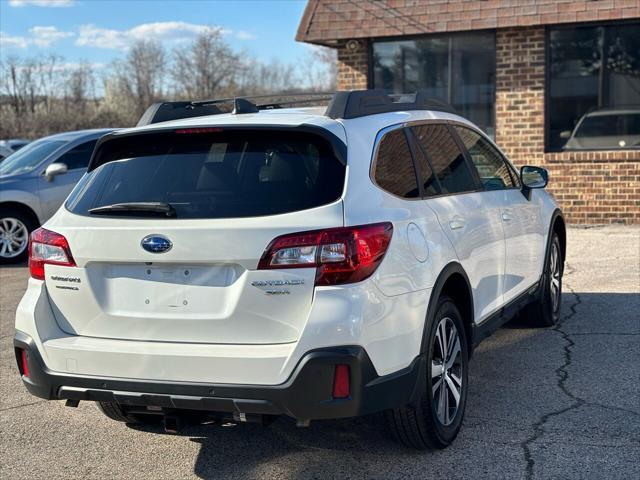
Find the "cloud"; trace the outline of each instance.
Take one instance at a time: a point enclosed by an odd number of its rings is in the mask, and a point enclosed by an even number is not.
[[[235,33],[236,38],[240,39],[241,40],[253,40],[257,38],[256,35],[253,34],[249,32],[242,30],[240,30]]]
[[[72,6],[76,3],[75,0],[9,0],[9,5],[13,7],[33,6],[44,7],[68,7]]]
[[[235,33],[236,39],[247,40],[255,38],[251,33],[244,31],[235,32],[224,28],[178,21],[169,21],[167,22],[157,22],[141,24],[127,30],[122,30],[103,28],[92,24],[82,25],[79,29],[79,34],[75,45],[109,49],[120,49],[128,47],[133,42],[139,40],[153,40],[161,42],[171,42],[176,43],[189,40],[206,31],[212,29],[218,31],[223,35],[231,35]]]
[[[32,36],[32,41],[36,46],[47,47],[56,42],[74,35],[72,32],[59,31],[55,26],[34,26],[28,30]]]
[[[0,32],[0,47],[5,48],[14,48],[25,49],[31,46],[44,47],[48,47],[63,39],[75,35],[71,32],[67,32],[59,30],[53,26],[35,26],[29,29],[29,36],[16,36],[8,34],[5,32]]]
[[[28,45],[28,41],[27,38],[19,36],[13,36],[6,33],[0,30],[0,49],[9,48],[15,48],[26,49]]]

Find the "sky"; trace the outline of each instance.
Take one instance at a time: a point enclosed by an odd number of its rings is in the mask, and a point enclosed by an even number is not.
[[[268,61],[275,58],[288,63],[304,57],[311,47],[293,40],[307,0],[72,0],[0,0],[0,58],[4,59],[11,55],[26,56],[54,53],[63,56],[68,63],[87,61],[99,67],[122,55],[133,40],[140,39],[155,39],[170,48],[186,43],[204,29],[213,26],[221,29],[225,39],[234,49],[245,51],[259,60]]]

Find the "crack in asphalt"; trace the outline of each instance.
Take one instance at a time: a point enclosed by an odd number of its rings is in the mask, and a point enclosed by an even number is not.
[[[4,412],[10,410],[11,410],[28,407],[31,406],[42,403],[47,402],[47,400],[42,400],[33,402],[30,403],[17,405],[0,409],[0,412]]]
[[[568,369],[572,363],[572,349],[575,343],[571,338],[569,333],[563,330],[561,326],[577,314],[576,307],[582,303],[581,297],[565,282],[565,284],[574,298],[574,302],[569,307],[570,311],[559,319],[556,325],[550,330],[559,333],[562,337],[565,343],[563,347],[563,364],[554,370],[557,378],[557,385],[564,395],[572,400],[572,404],[567,407],[544,414],[532,425],[533,430],[533,434],[523,441],[520,445],[523,451],[526,464],[526,479],[533,479],[535,463],[530,446],[544,435],[544,426],[551,418],[563,415],[586,404],[585,400],[573,394],[566,386],[566,382],[569,377]],[[575,269],[567,263],[565,269],[565,273],[569,275],[575,272]]]
[[[547,422],[552,418],[563,415],[584,406],[592,406],[636,416],[640,416],[639,412],[634,411],[623,408],[588,401],[572,393],[566,385],[569,375],[568,369],[572,363],[572,350],[575,345],[572,335],[598,335],[598,332],[569,333],[563,329],[564,324],[577,314],[577,307],[583,302],[580,296],[569,284],[564,282],[575,301],[569,307],[569,312],[560,318],[556,325],[549,330],[560,334],[564,342],[563,351],[563,364],[554,370],[557,378],[557,386],[565,396],[572,401],[571,405],[542,415],[532,426],[533,434],[523,441],[520,445],[523,451],[526,464],[526,470],[525,475],[527,479],[533,479],[535,463],[531,449],[531,445],[542,437],[545,433],[544,428]],[[567,263],[565,271],[567,276],[575,272],[575,268]],[[624,333],[620,334],[610,333],[608,335],[625,335],[634,336],[638,334]]]

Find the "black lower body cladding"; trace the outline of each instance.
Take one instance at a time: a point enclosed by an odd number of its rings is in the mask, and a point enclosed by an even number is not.
[[[315,350],[307,353],[300,361],[288,381],[279,385],[206,384],[87,376],[57,373],[47,369],[33,340],[23,332],[17,332],[14,341],[18,363],[21,364],[21,349],[27,353],[28,377],[23,376],[23,382],[31,394],[49,400],[63,399],[114,402],[124,405],[145,406],[226,413],[238,413],[264,415],[284,415],[303,420],[341,418],[359,416],[409,404],[416,402],[426,377],[426,365],[423,357],[419,356],[406,368],[386,376],[378,376],[372,363],[364,349],[356,346],[335,347]],[[348,365],[350,374],[350,395],[346,398],[334,399],[332,395],[335,365]]]

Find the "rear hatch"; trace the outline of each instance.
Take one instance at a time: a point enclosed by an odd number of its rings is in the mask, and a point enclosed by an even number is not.
[[[45,282],[59,326],[70,334],[106,338],[153,341],[212,343],[271,344],[297,341],[305,324],[313,301],[315,268],[256,270],[259,261],[272,239],[288,233],[343,225],[342,195],[346,165],[327,139],[317,134],[290,129],[278,130],[200,128],[115,137],[99,146],[89,171],[65,203],[66,211],[46,227],[67,237],[76,267],[46,265]]]

